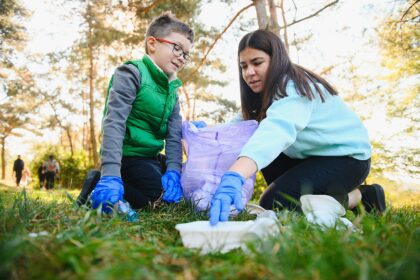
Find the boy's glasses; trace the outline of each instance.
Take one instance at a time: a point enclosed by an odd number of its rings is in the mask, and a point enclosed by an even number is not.
[[[182,47],[175,43],[171,41],[165,39],[159,38],[155,38],[158,42],[171,44],[173,48],[172,49],[173,54],[178,57],[182,55],[182,56],[187,63],[190,59],[190,55],[183,51]]]

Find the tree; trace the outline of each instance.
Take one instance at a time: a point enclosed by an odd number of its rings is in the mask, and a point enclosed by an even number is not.
[[[25,29],[22,24],[22,20],[28,16],[28,12],[16,0],[2,0],[0,7],[0,104],[0,132],[2,171],[2,179],[5,179],[5,159],[6,141],[8,137],[13,135],[18,136],[19,134],[15,129],[22,128],[29,128],[30,113],[34,110],[33,103],[31,105],[33,94],[33,80],[31,74],[24,68],[15,65],[15,60],[18,54],[22,50],[26,40]]]
[[[195,81],[198,76],[203,75],[202,67],[208,64],[208,58],[210,53],[223,36],[233,24],[233,23],[239,19],[241,15],[251,7],[255,7],[258,26],[261,29],[268,29],[279,35],[279,32],[282,28],[285,43],[287,48],[289,48],[289,43],[287,33],[287,27],[302,22],[318,15],[324,10],[338,3],[338,1],[334,1],[317,10],[311,14],[299,19],[293,19],[292,23],[287,23],[285,16],[284,1],[280,1],[268,0],[252,0],[237,11],[234,14],[226,26],[215,36],[213,42],[203,49],[202,53],[205,53],[196,65],[195,63],[195,68],[187,74],[184,83],[188,83],[193,80]],[[231,111],[234,108],[230,102],[225,102],[225,99],[214,96],[212,98],[208,98],[209,94],[200,90],[194,89],[190,91],[200,92],[200,96],[192,97],[185,93],[187,99],[187,110],[194,113],[187,115],[190,116],[195,117],[195,102],[198,100],[214,103],[223,108],[221,111],[226,113]],[[204,112],[198,116],[209,117],[215,119],[221,119],[227,115],[225,114],[216,113],[216,110]],[[279,26],[277,14],[277,9],[281,9],[283,22],[283,26]],[[291,43],[295,44],[302,43],[303,40],[295,40]],[[226,0],[225,3],[229,4],[236,1],[230,0]],[[269,15],[267,15],[267,3],[269,10]],[[296,5],[294,9],[298,9]]]
[[[50,127],[54,127],[58,125],[60,129],[64,132],[67,139],[70,150],[70,156],[73,156],[75,149],[73,141],[71,120],[65,119],[63,112],[65,110],[71,114],[75,114],[76,110],[72,104],[65,101],[61,99],[59,99],[61,91],[60,88],[57,88],[56,93],[51,96],[44,94],[45,99],[44,99],[47,104],[52,108],[53,114],[46,124]]]
[[[87,104],[88,126],[89,143],[88,148],[92,163],[96,165],[99,159],[98,155],[97,134],[95,117],[96,113],[98,95],[98,89],[103,89],[105,77],[99,74],[101,62],[105,60],[104,49],[113,43],[126,35],[124,32],[120,31],[112,26],[113,12],[117,5],[103,0],[79,0],[80,4],[79,8],[76,12],[82,19],[81,37],[74,45],[71,52],[68,56],[70,66],[73,70],[77,69],[78,71],[72,73],[66,72],[79,89],[83,100]]]
[[[33,129],[31,116],[37,109],[39,105],[36,92],[34,89],[34,82],[32,78],[32,75],[25,70],[18,71],[19,77],[9,80],[7,85],[6,96],[0,104],[0,136],[2,168],[2,179],[5,179],[5,159],[6,141],[9,136],[18,136],[22,135],[16,129],[25,129],[37,133],[36,129]]]
[[[186,80],[187,82],[196,78],[197,74],[201,68],[207,61],[208,56],[216,44],[239,17],[243,13],[252,7],[255,7],[258,24],[258,29],[267,29],[279,35],[279,30],[283,29],[286,47],[289,48],[287,32],[287,27],[294,25],[319,15],[324,10],[337,4],[338,0],[332,2],[324,6],[311,14],[299,19],[293,19],[292,23],[287,23],[285,16],[284,4],[284,0],[281,0],[280,6],[273,0],[268,0],[268,2],[264,0],[252,0],[250,3],[238,10],[223,30],[214,36],[214,40],[204,51],[205,55],[200,59],[195,68],[195,69],[186,75]],[[280,8],[282,13],[283,27],[278,25],[277,8]],[[270,12],[270,18],[267,14],[266,9],[267,2]],[[223,2],[229,3],[233,2],[233,0],[227,0]],[[296,5],[294,9],[297,9]]]
[[[379,44],[382,54],[382,65],[388,70],[388,74],[381,78],[390,85],[382,90],[382,95],[383,99],[387,104],[388,118],[393,119],[407,120],[410,124],[401,131],[386,142],[382,144],[385,155],[393,157],[392,163],[393,169],[399,172],[419,175],[420,170],[417,165],[420,160],[420,150],[417,144],[411,144],[406,140],[413,139],[418,139],[419,133],[420,114],[418,110],[420,106],[420,84],[417,82],[420,75],[420,62],[418,58],[420,57],[420,26],[419,22],[420,14],[420,1],[401,1],[397,7],[397,12],[393,11],[386,17],[378,28]],[[390,143],[406,143],[398,149]],[[387,162],[386,157],[379,159]]]
[[[7,81],[10,75],[12,75],[14,71],[14,62],[13,60],[16,56],[18,51],[21,51],[23,46],[25,45],[26,39],[25,29],[21,22],[24,19],[28,16],[28,12],[15,0],[2,0],[0,7],[0,93],[7,91]]]
[[[12,60],[18,50],[22,50],[23,45],[22,43],[26,41],[25,29],[22,24],[21,20],[27,17],[29,12],[21,6],[18,1],[14,0],[2,0],[0,7],[0,69],[9,68],[14,64]],[[3,72],[0,72],[0,78],[3,78],[7,75]]]

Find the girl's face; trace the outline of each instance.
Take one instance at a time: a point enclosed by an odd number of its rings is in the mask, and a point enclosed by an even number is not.
[[[264,89],[267,76],[267,71],[269,67],[270,61],[270,56],[263,51],[248,47],[240,52],[239,57],[239,62],[241,70],[242,76],[245,81],[252,91],[256,93],[261,93]]]

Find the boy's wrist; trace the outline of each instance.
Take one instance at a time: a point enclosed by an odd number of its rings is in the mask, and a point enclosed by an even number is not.
[[[102,164],[101,169],[101,176],[112,176],[121,177],[121,165],[119,164],[113,163],[109,163],[107,164]]]
[[[181,163],[168,163],[167,166],[166,170],[173,170],[179,172],[177,173],[181,173],[182,165]]]

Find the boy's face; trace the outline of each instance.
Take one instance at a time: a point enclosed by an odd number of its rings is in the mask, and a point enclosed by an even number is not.
[[[149,37],[147,40],[149,55],[158,66],[169,76],[173,75],[177,72],[182,69],[186,62],[185,56],[188,56],[192,45],[185,35],[178,33],[173,32],[163,38],[159,38]]]

